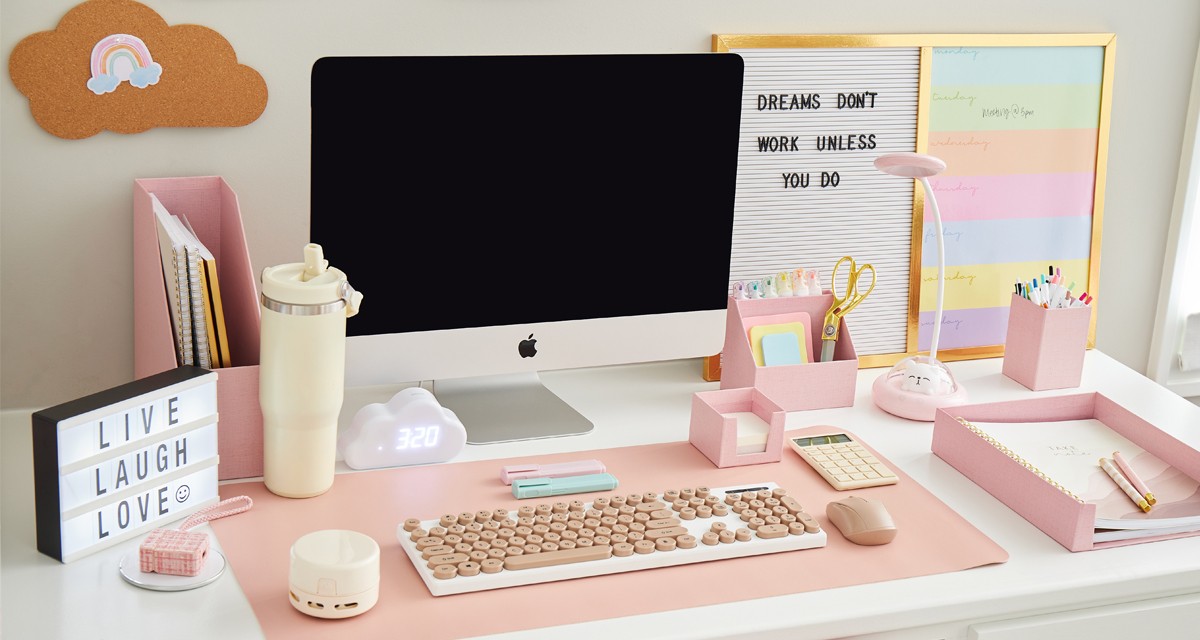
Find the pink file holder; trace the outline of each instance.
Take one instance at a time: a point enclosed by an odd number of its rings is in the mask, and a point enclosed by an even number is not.
[[[1092,310],[1090,306],[1061,309],[1046,309],[1014,293],[1010,305],[1002,372],[1033,391],[1079,387],[1087,344]]]
[[[1049,483],[970,430],[955,418],[960,417],[971,422],[1037,422],[1063,420],[1097,419],[1113,430],[1188,476],[1200,479],[1200,453],[1100,393],[1083,393],[1013,401],[964,405],[940,409],[936,412],[931,449],[933,453],[1069,550],[1074,552],[1196,535],[1200,532],[1179,533],[1123,540],[1094,542],[1096,505],[1081,503]],[[1003,433],[989,434],[1002,442]]]
[[[748,332],[762,317],[801,312],[809,314],[811,321],[811,340],[815,359],[819,359],[821,348],[821,326],[826,313],[833,301],[833,294],[741,300],[730,298],[727,312],[726,335],[722,356],[722,369],[720,386],[722,390],[752,387],[760,390],[786,411],[853,406],[858,368],[857,356],[848,327],[843,318],[832,362],[812,362],[794,365],[760,366],[755,364]]]
[[[149,194],[153,193],[168,211],[185,216],[201,242],[213,253],[216,262],[233,367],[217,368],[219,480],[262,476],[263,466],[262,416],[258,398],[260,308],[237,196],[221,177],[140,178],[134,181],[133,243],[134,247],[134,377],[141,378],[177,367],[178,363],[158,241],[157,228]]]
[[[781,460],[783,447],[783,430],[786,419],[786,412],[757,388],[739,388],[693,393],[689,439],[690,443],[719,468],[775,462]],[[736,412],[751,412],[769,425],[765,448],[762,452],[738,454],[738,417],[727,415]]]

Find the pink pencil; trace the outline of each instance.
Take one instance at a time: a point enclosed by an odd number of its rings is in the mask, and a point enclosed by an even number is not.
[[[1150,490],[1133,470],[1122,455],[1118,451],[1113,451],[1113,460],[1127,480],[1131,483],[1138,493],[1145,497],[1148,504],[1154,505],[1156,500]]]

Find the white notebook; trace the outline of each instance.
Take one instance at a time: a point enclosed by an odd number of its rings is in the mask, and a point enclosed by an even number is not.
[[[971,422],[974,426],[1008,451],[1009,455],[1037,470],[1048,480],[1084,502],[1096,505],[1096,542],[1200,530],[1200,482],[1168,464],[1094,418],[1043,422]],[[1099,465],[1100,458],[1111,458],[1117,450],[1158,501],[1145,513]]]
[[[155,215],[158,232],[160,250],[175,339],[178,362],[183,365],[196,365],[192,317],[191,294],[189,278],[187,248],[184,237],[180,233],[180,228],[167,210],[155,196],[151,194],[152,207]]]

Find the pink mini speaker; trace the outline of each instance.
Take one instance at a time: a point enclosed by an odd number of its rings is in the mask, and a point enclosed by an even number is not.
[[[183,576],[198,576],[202,570],[209,550],[209,542],[207,534],[160,528],[150,532],[139,547],[139,564],[141,572]]]

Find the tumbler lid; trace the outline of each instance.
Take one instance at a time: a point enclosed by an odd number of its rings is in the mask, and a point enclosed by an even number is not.
[[[265,268],[262,273],[262,290],[263,304],[270,309],[291,315],[317,315],[338,311],[344,308],[347,317],[357,314],[363,295],[351,288],[343,271],[329,265],[319,244],[310,243],[304,246],[304,262],[284,264]]]

